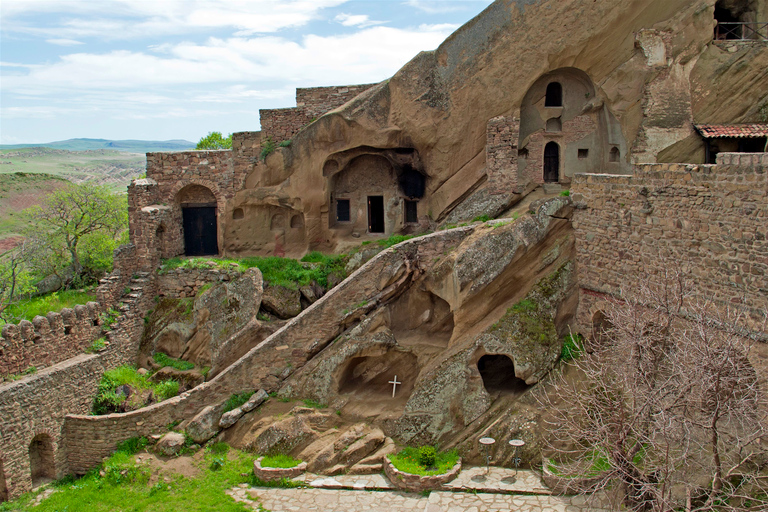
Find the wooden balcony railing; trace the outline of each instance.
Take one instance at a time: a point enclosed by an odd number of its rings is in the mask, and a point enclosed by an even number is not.
[[[715,31],[715,40],[750,41],[768,41],[768,22],[718,22]]]

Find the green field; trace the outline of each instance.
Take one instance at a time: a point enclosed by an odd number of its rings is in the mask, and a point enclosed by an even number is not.
[[[83,151],[104,149],[143,154],[147,152],[178,151],[195,149],[195,143],[184,140],[153,141],[135,140],[117,140],[97,139],[77,138],[41,144],[30,144],[0,145],[0,150],[13,150],[37,147],[44,147],[63,150],[74,151]]]

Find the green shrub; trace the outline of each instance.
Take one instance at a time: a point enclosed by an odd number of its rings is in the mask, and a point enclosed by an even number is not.
[[[286,147],[290,147],[291,143],[291,140],[287,140],[280,142],[278,145],[278,147],[284,148]]]
[[[423,446],[419,448],[419,464],[427,468],[432,468],[435,464],[437,455],[437,451],[435,447],[431,446]]]
[[[454,450],[447,452],[437,452],[435,456],[434,467],[427,467],[420,463],[420,450],[412,447],[408,447],[395,454],[388,455],[389,459],[395,467],[399,470],[407,473],[425,476],[446,473],[456,464],[459,459],[458,451]]]
[[[472,219],[472,222],[486,222],[492,218],[489,215],[485,214],[483,214]]]
[[[153,360],[161,367],[170,367],[180,371],[192,370],[195,366],[194,364],[188,361],[172,358],[161,352],[155,352],[153,355]]]
[[[292,468],[300,464],[302,461],[298,459],[295,459],[288,455],[282,454],[277,454],[271,456],[267,455],[262,459],[261,464],[262,467],[279,468]]]
[[[250,391],[248,392],[244,392],[237,394],[232,394],[225,403],[223,412],[228,412],[237,408],[246,403],[254,393],[254,391]]]
[[[570,191],[568,190],[562,190],[559,195],[563,197],[568,197],[570,195]]]
[[[136,368],[131,366],[122,366],[104,373],[98,387],[92,406],[92,413],[98,415],[116,412],[125,401],[127,397],[122,393],[116,391],[120,386],[127,385],[135,392],[140,393],[151,390],[156,398],[161,401],[177,395],[179,391],[179,382],[172,380],[167,380],[156,384],[149,381],[148,376],[139,374]],[[133,404],[139,406],[144,404]]]
[[[102,350],[106,347],[106,340],[103,336],[93,341],[89,347],[86,350],[87,353],[96,353]]]
[[[224,465],[225,461],[225,457],[215,457],[211,462],[210,466],[209,467],[211,471],[217,471],[221,469]]]
[[[583,350],[583,339],[581,335],[569,334],[565,336],[561,351],[561,359],[566,362],[578,358]]]
[[[109,328],[116,322],[118,317],[120,316],[120,312],[114,309],[115,308],[111,308],[99,314],[100,324],[105,328]]]
[[[277,147],[270,137],[267,137],[263,142],[260,157],[262,161],[265,161],[269,154],[275,151],[276,147]]]
[[[159,383],[154,386],[154,393],[158,401],[163,401],[176,396],[179,394],[180,385],[177,381],[168,379]]]
[[[142,450],[146,447],[148,443],[148,439],[145,437],[132,437],[118,444],[116,451],[126,453],[132,455],[137,453]]]

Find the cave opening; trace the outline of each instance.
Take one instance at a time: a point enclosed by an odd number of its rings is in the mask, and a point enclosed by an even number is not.
[[[505,355],[499,354],[485,354],[477,361],[477,367],[483,381],[483,384],[487,392],[491,394],[519,394],[525,391],[529,386],[521,379],[515,376],[515,369],[514,364],[511,358]]]

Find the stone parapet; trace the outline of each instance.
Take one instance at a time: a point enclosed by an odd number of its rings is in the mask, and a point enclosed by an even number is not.
[[[254,475],[263,481],[273,481],[283,479],[283,478],[290,479],[296,478],[305,472],[307,468],[307,462],[301,462],[296,466],[289,468],[263,467],[261,463],[264,457],[259,457],[254,462]]]
[[[392,485],[399,489],[411,492],[420,492],[439,489],[445,484],[455,479],[461,470],[461,459],[446,473],[425,476],[408,473],[401,471],[396,468],[388,457],[384,457],[383,462],[384,472]]]
[[[580,285],[583,293],[615,295],[629,292],[640,283],[664,279],[665,272],[679,270],[693,281],[694,297],[702,301],[712,301],[721,308],[735,308],[746,312],[745,327],[754,332],[763,332],[768,299],[768,178],[764,164],[768,154],[721,154],[716,165],[666,164],[636,165],[632,176],[599,174],[574,176],[571,193],[576,209],[572,220],[575,232]],[[579,328],[586,333],[591,330],[591,300],[582,300],[579,307]]]
[[[178,298],[185,298],[196,297],[201,288],[211,283],[226,282],[233,280],[243,274],[236,265],[235,267],[220,269],[216,268],[202,269],[196,269],[180,268],[167,271],[157,276],[157,286],[160,296],[177,299]]]

